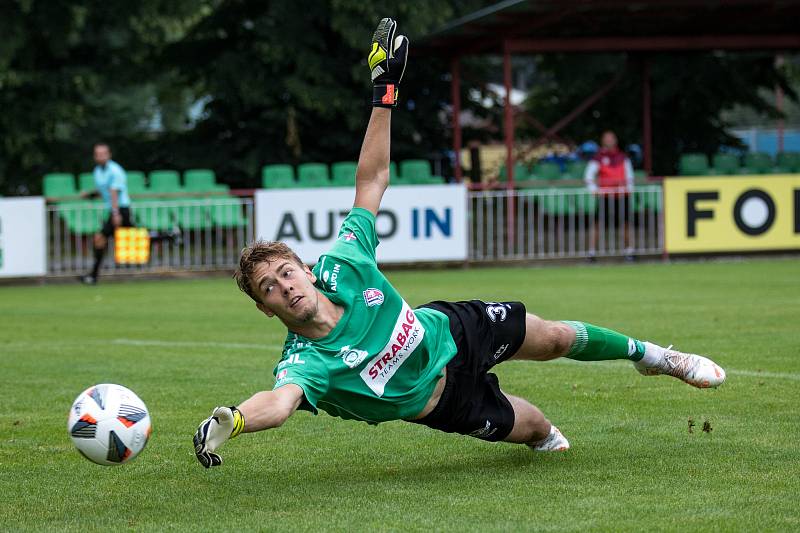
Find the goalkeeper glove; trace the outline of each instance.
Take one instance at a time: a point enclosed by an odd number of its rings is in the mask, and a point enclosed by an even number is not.
[[[233,407],[216,407],[209,418],[205,419],[200,425],[193,439],[197,458],[206,469],[215,466],[219,466],[222,462],[222,458],[214,452],[225,442],[229,439],[235,437],[244,429],[245,423],[244,417],[238,409]]]
[[[402,35],[395,37],[397,23],[390,18],[383,18],[373,34],[372,45],[368,60],[373,86],[373,92],[372,105],[376,107],[383,107],[390,108],[396,106],[398,94],[398,86],[402,78],[406,66],[409,42],[408,38]]]

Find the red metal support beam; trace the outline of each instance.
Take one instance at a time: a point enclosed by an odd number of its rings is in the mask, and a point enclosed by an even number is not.
[[[511,102],[512,80],[511,57],[509,47],[505,44],[503,54],[503,69],[505,93],[504,104],[504,140],[506,147],[506,168],[508,187],[513,188],[514,175],[513,170],[514,116]]]
[[[514,171],[513,156],[514,134],[514,118],[511,100],[512,80],[511,54],[507,43],[504,43],[503,66],[505,93],[504,108],[504,132],[506,148],[506,164],[507,186],[510,193],[514,188]],[[513,194],[508,194],[507,199],[507,227],[506,234],[508,246],[508,250],[513,250],[515,234],[515,206]]]
[[[643,150],[644,168],[648,175],[652,175],[652,110],[651,95],[650,72],[650,58],[645,56],[642,67],[642,106],[643,128]]]
[[[776,84],[775,89],[775,98],[776,102],[775,106],[777,110],[782,116],[778,119],[777,128],[777,151],[780,153],[784,151],[784,121],[783,117],[784,105],[784,95],[782,87]],[[783,56],[779,54],[775,59],[775,66],[780,69],[784,64]]]
[[[624,69],[619,71],[611,80],[588,97],[569,113],[548,129],[543,133],[542,137],[546,138],[553,137],[559,131],[565,127],[583,113],[588,108],[607,94],[613,87],[619,83],[626,71]]]
[[[573,52],[648,51],[713,50],[717,49],[738,50],[771,49],[800,49],[800,34],[777,34],[775,35],[726,35],[622,37],[574,38],[530,38],[505,40],[503,45],[513,53]]]
[[[460,69],[460,57],[455,57],[451,59],[451,88],[452,112],[453,144],[453,150],[455,155],[454,170],[454,176],[456,181],[460,183],[463,180],[461,162],[462,136],[462,132],[460,124],[461,103],[460,78],[461,74]]]

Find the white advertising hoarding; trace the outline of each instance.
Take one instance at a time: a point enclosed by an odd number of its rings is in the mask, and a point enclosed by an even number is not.
[[[41,197],[27,197],[23,198],[0,198],[0,277],[17,277],[45,275],[46,269],[45,200]]]
[[[378,261],[384,263],[396,263],[445,260],[465,260],[467,256],[466,186],[462,184],[390,187],[384,195],[375,223],[380,243],[377,250]],[[304,189],[258,190],[255,196],[256,235],[262,239],[282,241],[289,245],[304,262],[313,264],[334,245],[342,221],[352,207],[355,194],[354,188],[310,188]]]

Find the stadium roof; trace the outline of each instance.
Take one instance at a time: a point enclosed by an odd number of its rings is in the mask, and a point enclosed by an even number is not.
[[[505,0],[453,21],[417,42],[415,52],[436,55],[456,56],[482,53],[555,52],[664,51],[725,49],[800,49],[800,34],[797,23],[800,18],[800,1],[792,0]]]

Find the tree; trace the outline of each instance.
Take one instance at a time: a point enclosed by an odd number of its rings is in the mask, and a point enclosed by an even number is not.
[[[775,67],[773,55],[768,53],[717,53],[656,54],[650,57],[651,71],[654,167],[655,174],[667,175],[676,173],[679,155],[684,152],[714,153],[721,147],[740,147],[740,141],[726,132],[727,124],[720,118],[724,110],[742,104],[775,119],[779,113],[760,90],[780,85],[791,99],[797,100],[797,94],[790,86],[783,71]],[[642,143],[641,78],[643,56],[620,54],[581,55],[552,54],[539,58],[539,82],[528,98],[525,108],[544,124],[552,124],[575,107],[595,90],[622,71],[622,79],[605,96],[563,130],[562,134],[576,140],[597,139],[604,129],[614,129],[623,143]],[[535,131],[527,130],[522,134],[535,135]]]
[[[0,3],[0,106],[0,191],[37,194],[40,190],[41,174],[56,170],[75,171],[89,167],[92,141],[100,139],[116,144],[141,141],[149,134],[154,117],[160,114],[158,102],[163,75],[151,70],[150,60],[164,44],[178,37],[204,10],[196,2],[185,0],[165,4],[157,0],[94,2],[16,0]]]

